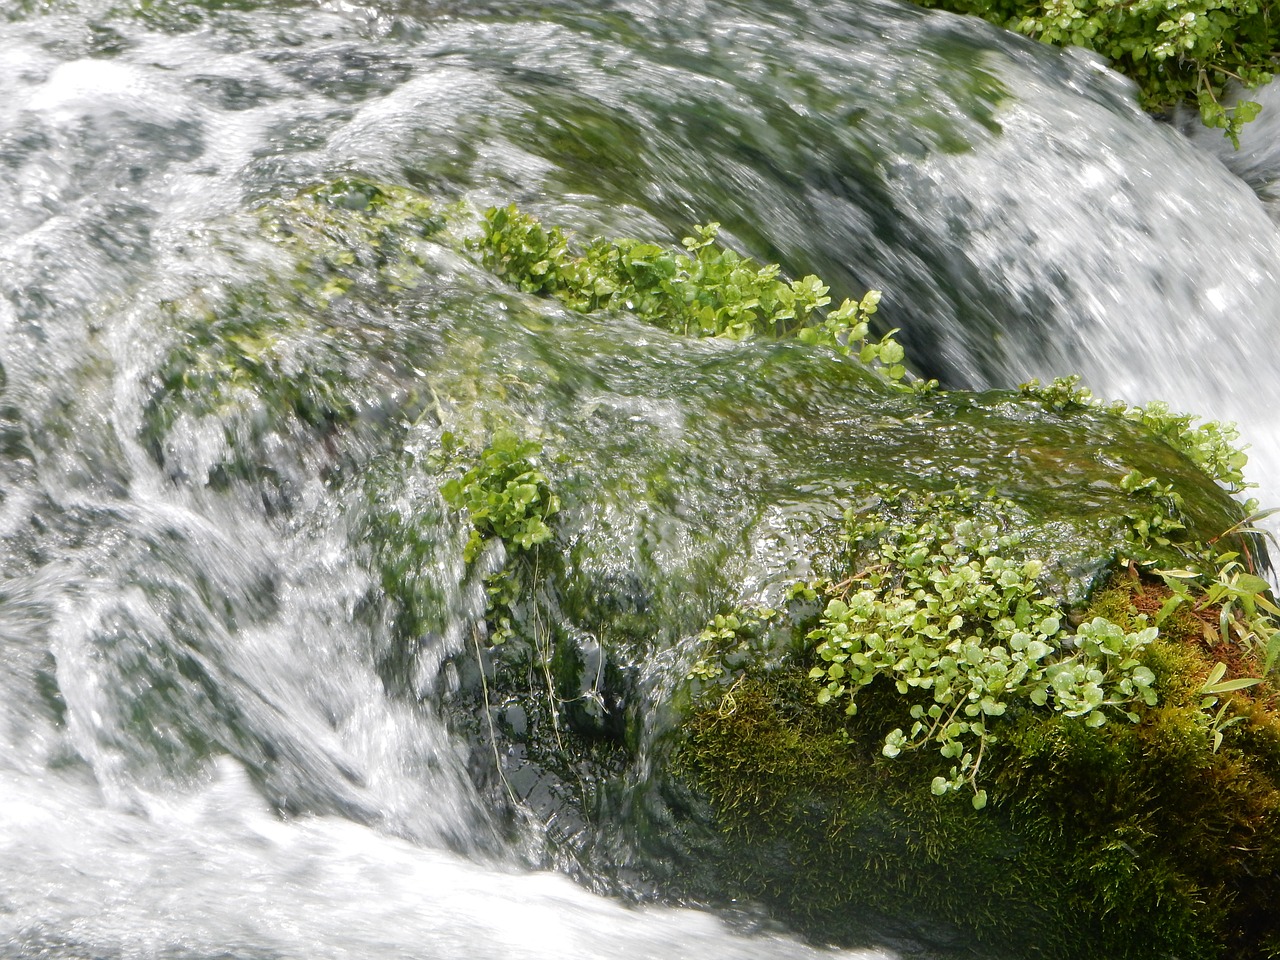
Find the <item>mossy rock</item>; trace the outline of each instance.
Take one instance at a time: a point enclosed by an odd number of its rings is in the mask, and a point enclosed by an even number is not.
[[[378,624],[376,660],[389,696],[431,701],[465,740],[473,779],[513,816],[541,821],[548,842],[531,856],[626,897],[753,905],[818,941],[857,943],[907,939],[946,953],[982,941],[989,956],[1269,957],[1277,742],[1267,699],[1238,694],[1240,716],[1215,754],[1196,712],[1196,693],[1216,655],[1188,641],[1149,652],[1173,697],[1139,725],[1080,731],[1055,716],[1013,715],[990,766],[992,805],[976,812],[964,797],[934,798],[927,787],[937,764],[923,753],[890,761],[879,753],[892,697],[873,691],[854,723],[816,705],[804,645],[783,645],[735,660],[721,683],[687,682],[699,632],[711,616],[800,579],[848,572],[840,517],[853,504],[889,515],[888,488],[923,496],[964,486],[1010,503],[1006,520],[1043,561],[1043,590],[1080,612],[1120,555],[1131,556],[1135,495],[1121,479],[1133,470],[1173,485],[1188,538],[1215,539],[1241,521],[1241,508],[1177,446],[1108,409],[1062,409],[1017,392],[904,392],[852,357],[793,341],[692,339],[639,323],[623,309],[579,313],[515,289],[486,269],[466,243],[477,216],[397,187],[345,180],[263,208],[229,230],[245,250],[269,249],[268,266],[172,305],[158,324],[167,340],[140,436],[174,480],[226,495],[262,496],[288,520],[314,482],[341,492],[351,547],[369,567],[370,591],[356,615]],[[441,487],[466,469],[445,453],[445,433],[475,453],[499,430],[539,439],[542,472],[562,505],[547,541],[515,552],[496,542],[466,560],[467,521],[441,497]],[[500,587],[512,636],[498,647],[486,587]],[[1164,766],[1178,774],[1165,793],[1142,786]],[[1135,603],[1111,597],[1113,620]]]
[[[1172,631],[1145,653],[1163,696],[1137,723],[1115,722],[1095,729],[1063,716],[1022,709],[1003,719],[997,751],[987,759],[992,802],[978,812],[963,797],[932,797],[926,785],[949,764],[935,755],[885,758],[879,748],[900,707],[898,694],[881,681],[861,693],[856,717],[816,704],[806,659],[791,652],[747,666],[693,697],[688,714],[669,740],[675,802],[703,817],[697,883],[718,883],[730,898],[752,898],[821,942],[864,943],[896,932],[883,918],[915,918],[900,934],[945,952],[957,944],[979,943],[983,956],[1159,958],[1271,957],[1280,955],[1280,921],[1273,908],[1280,891],[1280,728],[1271,684],[1231,696],[1236,721],[1215,751],[1199,692],[1213,664],[1200,630]],[[1160,587],[1123,577],[1098,590],[1089,613],[1132,618]],[[723,847],[706,840],[716,833],[724,838]]]

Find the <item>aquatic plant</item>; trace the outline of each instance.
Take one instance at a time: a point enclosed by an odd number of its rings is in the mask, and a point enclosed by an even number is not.
[[[910,722],[889,730],[882,749],[886,758],[930,744],[955,765],[931,782],[937,796],[970,785],[975,808],[986,806],[987,792],[977,784],[983,757],[998,737],[992,721],[1012,710],[1044,707],[1098,727],[1112,714],[1138,722],[1134,704],[1155,705],[1154,676],[1141,661],[1143,650],[1159,633],[1154,626],[1128,633],[1100,616],[1067,630],[1062,607],[1042,594],[1037,582],[1043,564],[1023,556],[1015,506],[1007,501],[960,492],[899,499],[887,511],[899,515],[888,521],[849,510],[845,538],[863,560],[857,573],[837,585],[824,587],[826,602],[817,625],[805,635],[817,662],[808,675],[821,685],[816,697],[819,704],[847,702],[846,714],[857,713],[859,690],[877,681],[887,681],[903,699]]]
[[[988,493],[950,493],[865,502],[845,516],[846,579],[792,586],[781,609],[749,608],[720,614],[702,633],[703,654],[686,676],[695,693],[676,765],[712,801],[718,827],[733,838],[735,855],[722,866],[744,895],[760,897],[801,927],[838,940],[859,935],[851,918],[861,910],[912,908],[973,932],[980,940],[1049,957],[1076,957],[1086,941],[1091,954],[1142,960],[1273,956],[1280,937],[1272,908],[1275,884],[1254,871],[1280,861],[1280,725],[1274,713],[1275,683],[1265,673],[1267,648],[1240,642],[1240,628],[1209,629],[1232,601],[1231,622],[1277,609],[1264,587],[1227,561],[1215,587],[1183,570],[1172,587],[1132,563],[1101,586],[1083,609],[1067,610],[1037,585],[1038,565],[1024,554],[1019,510]],[[778,883],[768,864],[782,851],[805,867],[801,893]],[[967,782],[972,803],[952,797]]]
[[[717,242],[720,224],[699,225],[682,242],[685,253],[641,240],[596,238],[575,254],[568,234],[558,227],[546,227],[534,217],[510,205],[485,211],[482,235],[471,244],[487,268],[527,292],[556,298],[575,311],[621,310],[676,333],[689,336],[715,336],[741,340],[750,337],[794,338],[855,357],[893,384],[902,384],[907,376],[903,349],[890,330],[878,339],[870,339],[870,319],[877,311],[882,293],[871,289],[859,300],[846,299],[832,311],[824,309],[831,303],[828,286],[812,275],[789,281],[782,278],[777,264],[762,265]],[[935,383],[918,383],[915,389],[930,389]]]
[[[560,510],[560,500],[550,489],[546,475],[536,466],[534,459],[542,450],[541,444],[534,440],[522,440],[510,429],[502,429],[495,432],[489,443],[463,475],[449,479],[441,486],[441,495],[450,506],[465,511],[472,529],[463,554],[468,563],[474,561],[486,541],[495,538],[501,540],[509,551],[528,550],[550,539],[552,533],[547,521]],[[456,441],[446,432],[441,444],[451,448]]]
[[[1066,0],[918,0],[925,6],[980,16],[993,23],[1052,45],[1082,47],[1106,57],[1112,67],[1137,82],[1142,107],[1156,113],[1166,113],[1183,102],[1196,107],[1205,125],[1220,129],[1237,146],[1241,128],[1260,113],[1259,103],[1245,99],[1228,102],[1228,84],[1235,82],[1252,89],[1270,81],[1280,39],[1270,5],[1266,0]]]
[[[1020,385],[1019,390],[1023,395],[1036,400],[1050,410],[1067,413],[1090,409],[1104,411],[1141,425],[1148,431],[1188,457],[1217,482],[1232,493],[1238,493],[1254,486],[1246,480],[1243,471],[1248,462],[1247,447],[1241,447],[1239,429],[1230,422],[1203,421],[1196,415],[1175,413],[1162,400],[1132,406],[1120,401],[1108,402],[1094,396],[1090,388],[1082,386],[1079,374],[1056,378],[1046,386],[1035,378]],[[1256,505],[1248,504],[1245,508],[1252,511]]]

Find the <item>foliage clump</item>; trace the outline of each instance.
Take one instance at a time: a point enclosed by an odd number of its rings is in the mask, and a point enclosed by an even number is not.
[[[766,868],[731,870],[747,890],[820,935],[843,935],[842,918],[866,909],[915,909],[971,931],[981,940],[1053,957],[1096,955],[1144,960],[1276,956],[1280,938],[1273,905],[1280,868],[1280,734],[1272,667],[1279,613],[1266,584],[1227,552],[1216,571],[1176,570],[1130,561],[1079,610],[1067,610],[1040,590],[1038,566],[1017,534],[1027,518],[991,493],[955,492],[885,498],[846,513],[847,569],[856,571],[839,583],[798,584],[780,611],[755,607],[720,614],[703,632],[704,655],[686,675],[695,696],[681,761],[689,777],[712,798],[720,827],[765,864],[785,852],[804,874],[802,903]],[[1207,545],[1179,540],[1183,526],[1147,533],[1198,557]],[[1134,479],[1132,497],[1173,493],[1172,489]],[[975,787],[970,804],[956,794],[965,782]],[[1049,928],[1071,930],[1069,938],[1045,937]]]
[[[1240,435],[1237,427],[1231,422],[1206,421],[1199,423],[1196,415],[1174,413],[1165,402],[1157,401],[1131,406],[1121,401],[1107,402],[1093,396],[1091,389],[1081,386],[1079,375],[1056,378],[1047,386],[1034,379],[1022,384],[1019,389],[1023,395],[1039,402],[1048,409],[1061,413],[1095,410],[1118,416],[1137,424],[1189,458],[1217,483],[1232,493],[1240,493],[1254,485],[1246,481],[1243,471],[1248,462],[1247,448],[1239,445]],[[1246,505],[1247,512],[1257,506],[1251,503]]]
[[[1137,82],[1143,108],[1161,115],[1184,103],[1196,106],[1205,125],[1220,129],[1236,145],[1243,124],[1255,119],[1261,108],[1257,102],[1243,99],[1229,106],[1224,99],[1231,80],[1251,89],[1269,82],[1280,45],[1280,36],[1268,0],[970,0],[919,0],[923,5],[979,17],[1054,46],[1078,46],[1105,56],[1112,67]]]
[[[523,439],[510,429],[499,429],[462,475],[449,478],[440,488],[441,497],[449,507],[464,512],[472,528],[462,554],[468,566],[475,562],[487,543],[498,541],[503,545],[507,561],[535,555],[538,547],[552,539],[553,532],[549,522],[561,509],[561,501],[537,462],[543,445],[535,439]],[[487,616],[493,627],[490,640],[499,645],[513,635],[512,608],[529,590],[524,567],[509,563],[486,578],[489,601]],[[461,456],[459,441],[447,432],[442,438],[442,460]]]
[[[613,309],[624,310],[647,322],[685,336],[713,336],[739,340],[751,337],[796,338],[808,344],[825,346],[867,364],[892,384],[902,384],[907,377],[903,349],[890,332],[878,339],[870,339],[870,321],[881,301],[880,291],[870,290],[859,300],[846,300],[829,312],[829,288],[813,275],[790,281],[781,278],[778,264],[761,265],[718,243],[718,223],[698,227],[682,241],[685,253],[635,239],[595,239],[578,254],[571,247],[570,237],[559,227],[548,227],[512,206],[486,210],[481,236],[473,243],[485,267],[527,292],[557,298],[573,311],[584,312]]]
[[[552,532],[546,521],[560,510],[559,497],[551,491],[547,477],[534,463],[542,445],[537,440],[523,440],[512,431],[503,429],[495,432],[487,447],[479,454],[478,461],[460,477],[450,478],[441,488],[441,495],[451,507],[465,511],[473,528],[464,550],[464,560],[469,563],[475,560],[486,541],[495,538],[502,540],[509,549],[528,550],[550,539]],[[448,446],[454,439],[447,434],[444,443]]]
[[[1029,555],[1017,529],[1026,521],[1012,501],[970,490],[913,495],[903,489],[846,511],[844,533],[852,573],[840,580],[793,585],[787,595],[790,602],[817,606],[806,622],[789,611],[745,608],[720,615],[700,635],[708,654],[694,664],[687,678],[709,685],[724,682],[725,653],[737,639],[739,651],[788,621],[804,624],[803,643],[818,704],[844,704],[847,717],[857,715],[865,692],[875,693],[883,719],[885,698],[897,695],[899,716],[882,740],[881,753],[888,759],[929,745],[953,765],[933,777],[932,793],[943,796],[969,785],[976,809],[988,804],[978,771],[1009,725],[1028,715],[1056,715],[1090,729],[1116,717],[1139,723],[1161,700],[1159,680],[1148,660],[1163,625],[1181,611],[1193,613],[1205,632],[1251,652],[1206,667],[1197,688],[1196,722],[1219,750],[1225,730],[1240,720],[1232,694],[1263,681],[1243,674],[1253,668],[1267,675],[1280,657],[1280,614],[1266,581],[1245,567],[1251,556],[1189,538],[1179,492],[1134,469],[1118,481],[1129,498],[1123,563],[1166,585],[1163,605],[1135,619],[1072,614],[1041,588],[1043,562]],[[1178,428],[1164,438],[1183,451],[1201,449],[1187,419],[1123,407],[1115,409],[1153,430],[1171,422]],[[1028,384],[1023,390],[1059,410],[1094,406],[1087,392],[1077,390],[1073,379],[1042,390]],[[1170,558],[1185,560],[1186,568],[1169,567]]]
[[[1137,722],[1134,704],[1155,705],[1154,675],[1141,661],[1144,648],[1158,635],[1154,626],[1128,633],[1100,616],[1069,631],[1061,607],[1039,590],[1040,561],[1021,558],[1015,508],[1009,502],[960,492],[927,496],[906,504],[903,519],[886,521],[848,512],[846,539],[868,563],[841,584],[824,588],[826,602],[817,626],[807,634],[817,661],[809,676],[819,683],[818,703],[845,702],[848,715],[857,712],[859,690],[878,680],[889,683],[904,700],[910,722],[889,731],[882,750],[887,757],[931,744],[955,764],[932,782],[932,792],[941,795],[971,785],[976,808],[984,806],[988,797],[977,780],[984,753],[998,737],[992,721],[1018,709],[1047,708],[1097,727],[1112,714]]]

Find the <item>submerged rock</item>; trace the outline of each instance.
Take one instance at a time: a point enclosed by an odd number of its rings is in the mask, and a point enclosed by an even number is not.
[[[1181,447],[1130,416],[1041,393],[906,391],[840,350],[788,340],[693,338],[643,324],[623,309],[581,312],[507,286],[474,253],[474,218],[401,189],[349,181],[307,193],[255,220],[282,263],[170,308],[175,335],[141,431],[151,453],[179,480],[261,497],[291,523],[305,517],[308,485],[320,483],[345,497],[352,549],[365,557],[376,582],[360,615],[389,624],[376,658],[389,694],[444,711],[466,745],[472,777],[515,817],[542,824],[534,857],[622,895],[740,906],[828,943],[914,942],[945,953],[979,942],[1011,956],[1264,957],[1280,950],[1274,918],[1280,751],[1271,684],[1207,691],[1267,666],[1221,616],[1218,641],[1239,652],[1215,680],[1212,624],[1147,595],[1154,565],[1180,566],[1207,543],[1255,558],[1258,545],[1234,533],[1245,513]],[[1044,630],[1065,661],[1095,615],[1134,637],[1165,612],[1162,635],[1129,658],[1154,678],[1155,703],[1107,701],[1105,725],[1054,707],[1067,688],[987,714],[981,810],[963,790],[930,790],[961,759],[922,749],[889,757],[885,738],[910,698],[883,676],[858,689],[856,716],[819,700],[816,627],[843,580],[864,576],[868,555],[848,523],[904,523],[903,503],[930,504],[960,488],[1006,538],[1042,603],[1060,612]],[[456,510],[441,488],[481,476],[488,443],[501,431],[530,440],[510,480],[489,489],[490,505]],[[481,525],[476,511],[522,509],[545,485],[559,510],[521,544]],[[876,585],[897,582],[911,558],[874,556]],[[808,595],[792,585],[826,579]]]

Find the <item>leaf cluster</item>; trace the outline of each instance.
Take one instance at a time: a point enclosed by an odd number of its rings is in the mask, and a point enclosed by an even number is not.
[[[1255,118],[1261,109],[1257,102],[1243,99],[1229,106],[1224,101],[1228,83],[1233,80],[1251,89],[1270,81],[1278,45],[1277,24],[1272,20],[1269,0],[985,0],[920,0],[923,5],[977,16],[1051,45],[1083,47],[1107,58],[1112,67],[1137,82],[1143,108],[1156,113],[1166,113],[1183,103],[1197,107],[1205,125],[1220,129],[1236,145],[1243,124]]]
[[[1280,608],[1275,602],[1270,584],[1254,572],[1254,558],[1243,539],[1241,552],[1220,550],[1215,544],[1229,534],[1251,529],[1250,523],[1274,511],[1252,515],[1207,543],[1186,536],[1181,497],[1168,485],[1134,470],[1122,477],[1121,485],[1137,502],[1125,515],[1129,525],[1130,552],[1164,582],[1168,594],[1150,619],[1161,630],[1181,611],[1190,611],[1199,638],[1212,648],[1224,643],[1228,658],[1238,661],[1237,670],[1257,669],[1264,677],[1271,675],[1280,659]],[[1245,719],[1232,699],[1220,700],[1221,696],[1262,683],[1262,677],[1239,676],[1224,680],[1227,664],[1218,662],[1201,688],[1200,721],[1211,734],[1214,753],[1223,745],[1223,731]],[[1173,548],[1184,559],[1185,568],[1163,569],[1154,566],[1156,558],[1149,548],[1154,545]]]
[[[754,337],[797,338],[808,344],[825,346],[858,359],[895,385],[907,378],[903,348],[893,338],[894,330],[878,339],[870,339],[870,318],[877,312],[881,292],[870,290],[859,300],[846,300],[830,311],[829,288],[813,275],[789,281],[781,277],[778,264],[762,265],[718,243],[719,224],[696,225],[693,235],[683,239],[684,252],[635,239],[596,239],[575,254],[568,235],[558,227],[546,227],[535,218],[510,206],[490,209],[484,213],[481,236],[472,243],[486,268],[527,292],[556,298],[574,311],[624,310],[647,322],[681,335],[721,337],[738,340]]]
[[[1058,377],[1046,386],[1034,379],[1020,385],[1020,392],[1056,412],[1070,412],[1093,410],[1117,416],[1137,424],[1189,458],[1216,482],[1232,493],[1238,493],[1254,485],[1245,480],[1243,471],[1248,462],[1246,448],[1239,445],[1240,434],[1234,423],[1213,421],[1199,423],[1196,415],[1174,413],[1165,402],[1157,401],[1131,406],[1119,401],[1109,402],[1094,397],[1090,389],[1080,385],[1080,376]]]
[[[871,558],[870,566],[837,588],[827,588],[828,599],[817,626],[807,635],[817,661],[809,676],[819,684],[819,703],[845,702],[846,713],[856,713],[858,692],[882,677],[905,699],[909,722],[887,734],[882,752],[888,757],[931,744],[954,763],[948,775],[934,779],[932,792],[943,795],[969,784],[979,809],[987,800],[976,782],[984,753],[997,736],[991,722],[1012,709],[1047,708],[1097,727],[1113,712],[1136,722],[1135,703],[1155,704],[1154,674],[1141,663],[1142,650],[1158,633],[1154,627],[1131,633],[1102,618],[1081,625],[1073,635],[1063,625],[1063,610],[1039,589],[1040,562],[1020,557],[1020,537],[1007,526],[1017,513],[1009,502],[958,492],[927,496],[907,505],[907,519],[868,522],[851,512],[846,538]]]
[[[1265,674],[1270,674],[1280,660],[1280,610],[1273,598],[1270,583],[1246,569],[1238,553],[1226,552],[1215,556],[1207,566],[1201,565],[1199,569],[1156,569],[1156,573],[1171,593],[1156,614],[1155,621],[1160,626],[1180,608],[1189,609],[1198,616],[1216,612],[1215,623],[1202,625],[1206,636],[1214,640],[1237,644],[1243,649],[1255,653]]]
[[[1120,486],[1133,499],[1133,505],[1124,514],[1131,546],[1138,555],[1145,555],[1151,546],[1167,547],[1173,544],[1180,531],[1185,531],[1184,516],[1184,502],[1180,494],[1175,491],[1172,484],[1161,484],[1156,478],[1145,475],[1135,468],[1121,478]]]
[[[451,478],[441,486],[441,495],[449,506],[466,512],[473,528],[463,553],[465,562],[472,563],[488,539],[501,539],[509,551],[528,551],[550,539],[553,533],[547,521],[560,510],[560,500],[550,487],[547,477],[537,466],[536,458],[541,451],[541,444],[534,440],[523,440],[512,431],[503,429],[495,432],[489,444],[480,454],[476,463],[460,477]]]

